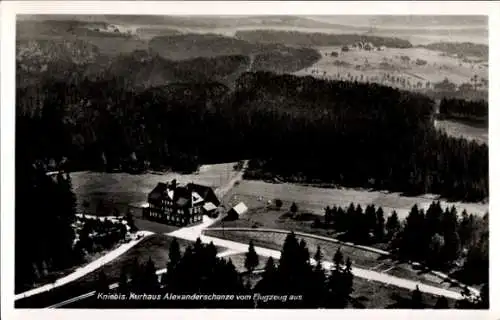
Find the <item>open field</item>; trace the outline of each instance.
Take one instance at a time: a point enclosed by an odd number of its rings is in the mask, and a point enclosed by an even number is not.
[[[340,46],[320,47],[316,49],[321,52],[323,58],[311,67],[296,72],[297,75],[309,75],[321,78],[344,80],[349,80],[349,74],[354,79],[361,82],[374,82],[409,89],[426,89],[426,81],[433,83],[439,82],[447,78],[455,84],[470,83],[470,79],[477,74],[479,78],[488,79],[488,69],[486,61],[477,61],[466,60],[423,48],[411,48],[407,49],[387,48],[382,51],[368,51],[350,48],[348,52],[342,52]],[[406,79],[409,84],[404,86],[399,83],[394,83],[384,77],[385,73],[392,76]],[[425,60],[426,64],[417,66],[417,59]],[[337,52],[339,56],[335,57],[331,56],[331,52]],[[402,60],[403,56],[409,57],[408,61]]]
[[[461,121],[457,120],[436,120],[435,124],[437,129],[442,129],[451,136],[456,137],[462,137],[468,140],[474,140],[479,143],[483,143],[488,144],[488,127],[484,125],[475,125]]]
[[[411,301],[411,291],[401,288],[355,277],[353,284],[353,293],[348,307],[353,308],[365,308],[369,309],[374,308],[395,308],[399,309],[404,308],[408,308]],[[423,294],[423,301],[427,308],[431,308],[436,304],[437,298],[430,294]],[[453,307],[455,301],[449,300],[450,307]]]
[[[425,210],[437,197],[430,195],[425,195],[413,197],[381,191],[374,191],[342,188],[344,189],[324,188],[286,183],[275,184],[256,180],[243,180],[228,193],[224,200],[226,204],[233,205],[242,200],[250,208],[264,208],[268,200],[273,200],[277,198],[283,201],[283,213],[287,210],[294,201],[297,204],[300,212],[305,212],[323,216],[325,207],[334,205],[346,207],[352,202],[356,205],[359,204],[363,207],[370,204],[383,208],[386,215],[390,214],[394,209],[398,214],[400,219],[404,219],[408,214],[412,206],[416,204]],[[443,207],[455,205],[460,214],[465,208],[468,213],[482,215],[488,211],[488,204],[478,203],[448,202],[441,199],[441,204]],[[271,228],[271,226],[265,225],[265,227]],[[259,198],[262,197],[261,202]]]
[[[226,163],[222,164],[206,165],[200,167],[199,173],[191,174],[182,174],[170,172],[157,174],[153,173],[139,174],[135,175],[126,173],[78,172],[74,172],[70,174],[72,180],[73,190],[77,197],[77,211],[84,211],[84,203],[88,204],[88,212],[92,214],[101,215],[108,215],[113,214],[113,209],[117,209],[120,214],[124,214],[130,205],[137,207],[147,200],[147,196],[159,182],[166,182],[176,179],[180,184],[192,182],[197,183],[216,188],[227,183],[236,173],[233,168],[235,163]]]

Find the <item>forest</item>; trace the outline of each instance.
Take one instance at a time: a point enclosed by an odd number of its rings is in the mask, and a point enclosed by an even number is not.
[[[447,54],[451,55],[456,54],[460,57],[475,56],[487,60],[489,56],[489,49],[488,45],[468,42],[456,43],[458,42],[436,42],[422,46],[428,49],[446,52]]]
[[[314,33],[294,31],[266,30],[249,30],[247,31],[237,31],[235,35],[239,39],[245,40],[249,42],[254,42],[280,44],[294,46],[312,47],[321,46],[327,46],[350,45],[358,41],[370,42],[375,46],[384,46],[394,48],[411,48],[412,44],[407,40],[394,37],[382,37],[370,35],[354,34],[340,34]]]
[[[455,206],[443,208],[440,202],[433,202],[427,210],[419,209],[415,204],[404,221],[400,221],[397,213],[393,211],[390,215],[386,215],[381,207],[370,205],[363,210],[360,205],[351,204],[346,208],[338,206],[326,207],[323,221],[318,220],[314,222],[314,227],[321,228],[332,228],[343,234],[337,238],[346,241],[366,245],[385,244],[397,260],[419,262],[431,269],[452,273],[458,280],[468,284],[483,284],[488,282],[489,236],[488,213],[482,217],[463,211],[459,217]]]
[[[434,102],[425,96],[377,85],[323,80],[262,72],[243,74],[238,80],[234,91],[216,82],[174,84],[137,91],[120,87],[121,79],[95,81],[85,80],[79,83],[49,82],[42,87],[18,89],[16,148],[24,150],[30,158],[59,163],[65,158],[64,166],[71,170],[127,170],[137,172],[149,168],[194,171],[200,164],[251,159],[245,178],[266,180],[278,176],[290,182],[323,182],[338,185],[404,192],[410,194],[434,193],[450,199],[480,201],[488,197],[488,146],[450,137],[432,126]]]
[[[466,118],[479,119],[487,119],[488,115],[488,103],[484,100],[474,101],[470,101],[459,99],[449,99],[443,98],[440,102],[439,108],[440,112],[443,116]]]
[[[268,258],[263,271],[254,284],[250,283],[249,275],[253,274],[260,258],[255,252],[254,244],[250,241],[245,260],[246,272],[238,273],[230,258],[218,258],[214,244],[202,244],[199,239],[182,253],[177,240],[172,241],[168,253],[168,260],[165,272],[159,281],[155,271],[165,266],[156,266],[151,259],[141,266],[137,261],[122,269],[118,279],[111,279],[102,271],[94,284],[97,293],[122,295],[127,297],[132,293],[139,292],[161,298],[141,301],[125,300],[112,301],[93,298],[90,307],[103,308],[270,308],[276,309],[319,308],[346,308],[357,304],[354,297],[352,266],[350,258],[345,256],[339,248],[333,257],[325,257],[320,246],[312,256],[304,240],[298,240],[292,231],[286,238],[283,244],[281,257],[276,262],[272,257]],[[484,309],[488,307],[488,290],[482,290],[479,297],[469,300],[466,295],[453,305],[444,297],[437,299],[436,305],[429,305],[417,286],[409,299],[403,299],[393,304],[380,306],[380,308],[407,308],[416,309],[433,308],[440,309],[453,307],[458,308]],[[282,297],[296,296],[301,299],[274,300],[254,299],[256,293],[261,296],[272,295]],[[215,295],[222,296],[233,296],[233,299],[221,299],[215,300],[202,297]],[[193,296],[194,292],[200,299],[171,299],[172,294],[179,298],[185,295]],[[330,261],[334,264],[330,271],[321,266],[323,261]],[[117,280],[119,284],[117,290],[110,290],[109,285]],[[247,300],[234,298],[236,295],[252,297]],[[310,258],[314,259],[314,263],[310,264]]]

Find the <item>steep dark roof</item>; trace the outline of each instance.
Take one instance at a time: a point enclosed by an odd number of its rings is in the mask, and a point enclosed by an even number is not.
[[[210,187],[197,184],[193,183],[190,183],[186,186],[189,190],[197,192],[205,201],[209,201],[213,203],[217,206],[221,205],[219,200],[215,194],[214,190]]]
[[[157,200],[161,199],[167,190],[167,184],[159,182],[156,187],[149,193],[148,198],[148,199],[153,200]]]
[[[173,199],[177,206],[182,208],[183,207],[192,205],[191,204],[191,191],[187,189],[189,188],[183,187],[176,187],[175,191],[174,192],[174,199]]]

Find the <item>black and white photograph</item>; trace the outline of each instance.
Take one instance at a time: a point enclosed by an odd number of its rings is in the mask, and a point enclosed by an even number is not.
[[[264,14],[173,15],[160,11],[154,14],[16,14],[15,28],[15,117],[13,191],[13,308],[18,309],[490,309],[489,218],[489,15],[349,14]]]

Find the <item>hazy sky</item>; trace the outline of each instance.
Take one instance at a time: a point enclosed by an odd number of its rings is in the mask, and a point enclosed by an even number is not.
[[[413,27],[424,27],[428,26],[441,27],[450,27],[454,26],[459,27],[466,27],[470,26],[487,28],[488,24],[488,16],[428,16],[420,15],[416,16],[407,15],[403,16],[389,15],[384,16],[380,15],[376,16],[368,15],[356,15],[352,16],[340,15],[330,15],[328,16],[308,16],[308,18],[319,21],[330,23],[368,27],[366,26],[387,27],[400,27],[407,26],[408,28]]]

